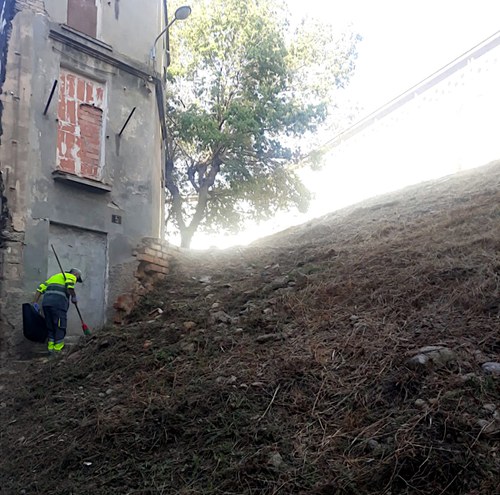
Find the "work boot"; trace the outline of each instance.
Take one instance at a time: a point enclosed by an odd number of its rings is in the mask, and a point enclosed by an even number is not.
[[[53,349],[55,353],[60,353],[64,347],[64,343],[63,341],[61,342],[54,343]]]
[[[54,341],[49,340],[47,344],[47,348],[49,355],[52,355],[54,352],[54,348],[55,346]]]

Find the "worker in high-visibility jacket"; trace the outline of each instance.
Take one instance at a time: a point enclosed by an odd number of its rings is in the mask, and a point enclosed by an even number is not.
[[[75,284],[82,281],[82,274],[80,270],[76,268],[72,268],[69,272],[55,274],[46,281],[40,284],[36,292],[33,305],[36,311],[39,311],[39,301],[43,294],[42,306],[48,332],[48,350],[50,354],[62,351],[67,328],[67,312],[69,308],[69,299],[74,305],[78,302],[75,290]]]

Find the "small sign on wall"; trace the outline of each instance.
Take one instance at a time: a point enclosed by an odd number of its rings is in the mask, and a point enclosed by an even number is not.
[[[112,223],[118,224],[122,224],[122,217],[119,215],[112,214]]]

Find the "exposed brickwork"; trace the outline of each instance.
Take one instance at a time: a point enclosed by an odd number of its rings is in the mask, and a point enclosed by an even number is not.
[[[143,239],[141,244],[134,253],[136,260],[135,280],[136,282],[135,287],[130,288],[130,291],[117,297],[114,307],[116,313],[114,319],[115,323],[122,323],[124,319],[132,310],[140,297],[151,291],[158,282],[165,280],[169,273],[172,260],[175,256],[177,248],[173,247],[167,242],[160,239],[147,237]]]
[[[81,156],[81,174],[86,177],[98,178],[100,165],[101,141],[102,117],[103,112],[101,108],[94,107],[86,104],[81,104],[79,108],[79,118],[82,143]]]
[[[99,179],[101,174],[101,140],[103,120],[104,98],[104,85],[62,69],[60,76],[58,111],[58,122],[57,168],[63,171],[91,179]]]

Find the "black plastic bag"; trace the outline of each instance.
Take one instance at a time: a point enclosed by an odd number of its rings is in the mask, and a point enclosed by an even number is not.
[[[34,342],[43,343],[47,340],[48,332],[44,317],[37,312],[32,305],[28,303],[24,303],[22,306],[23,322],[23,333],[25,338]]]

